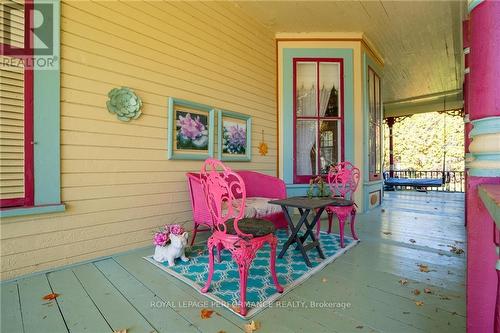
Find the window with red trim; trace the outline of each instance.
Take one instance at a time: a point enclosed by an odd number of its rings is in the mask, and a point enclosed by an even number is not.
[[[381,179],[381,139],[382,131],[381,127],[382,123],[381,114],[381,82],[380,78],[372,68],[368,67],[368,83],[369,105],[369,125],[368,142],[369,180],[372,181]]]
[[[327,174],[330,166],[343,160],[343,131],[344,127],[343,120],[343,59],[333,58],[297,58],[293,60],[294,96],[294,183],[308,183],[313,176]]]
[[[0,166],[0,207],[33,206],[34,198],[33,172],[34,168],[33,155],[33,69],[24,66],[25,60],[29,60],[33,55],[32,46],[32,21],[33,3],[28,1],[19,1],[5,0],[0,4],[2,33],[0,41],[0,144],[1,151]]]

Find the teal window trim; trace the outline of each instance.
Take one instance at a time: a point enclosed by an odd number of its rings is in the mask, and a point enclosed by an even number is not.
[[[5,209],[0,212],[2,217],[6,217],[64,211],[65,207],[61,202],[60,157],[60,0],[53,0],[53,21],[54,37],[53,44],[56,66],[52,69],[40,69],[35,66],[33,87],[34,139],[34,207],[18,207]],[[43,4],[47,4],[47,0],[34,0],[34,9]],[[39,30],[48,24],[41,25],[35,20],[35,26],[40,26]],[[35,49],[35,59],[40,55]],[[35,47],[40,42],[35,39]],[[35,30],[35,34],[40,33]]]
[[[283,96],[282,115],[280,118],[283,124],[283,142],[291,143],[294,139],[293,134],[294,130],[293,113],[293,58],[342,58],[344,63],[344,152],[344,159],[354,161],[354,82],[353,59],[354,50],[349,48],[284,48],[282,61],[283,67],[281,79],[283,83]],[[287,185],[287,189],[288,195],[305,195],[308,185],[306,184],[293,184],[293,144],[282,144],[283,164],[283,179]]]
[[[363,78],[363,131],[364,138],[363,143],[363,175],[366,180],[363,184],[363,197],[364,203],[363,207],[367,210],[369,206],[369,194],[374,191],[383,187],[383,180],[380,179],[369,181],[369,149],[368,145],[369,133],[369,102],[368,79],[368,66],[378,75],[381,80],[380,87],[381,93],[383,90],[383,69],[369,57],[365,51],[362,52],[362,64],[363,68],[362,72]],[[382,154],[381,158],[382,168],[383,173],[383,162],[384,164],[383,155],[384,148],[383,134],[381,138]],[[383,120],[383,104],[381,110],[382,115],[381,116]]]

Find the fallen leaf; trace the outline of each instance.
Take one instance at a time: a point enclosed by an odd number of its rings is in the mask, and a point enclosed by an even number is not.
[[[402,280],[399,280],[399,283],[404,286],[408,284],[408,280],[404,279],[400,279]]]
[[[253,321],[253,320],[249,323],[244,325],[244,329],[245,333],[252,333],[254,332],[261,328],[259,327],[261,326],[259,321]]]
[[[458,255],[460,255],[464,253],[464,250],[462,248],[452,245],[448,245],[449,248],[450,246],[450,252],[454,253]]]
[[[404,311],[403,314],[410,314],[410,312],[406,311]]]
[[[361,325],[359,325],[354,328],[358,329],[362,329],[365,327]]]
[[[433,293],[431,292],[433,291],[429,288],[425,288],[424,291],[424,293],[429,294]]]
[[[49,294],[48,294],[44,296],[43,297],[44,300],[53,300],[57,298],[57,297],[61,295],[56,293],[51,293]]]
[[[223,330],[216,332],[218,333],[228,333],[225,331],[221,331]]]
[[[425,273],[429,272],[429,269],[427,265],[422,264],[418,264],[420,272],[427,272]]]
[[[418,296],[419,294],[420,296],[420,292],[421,293],[419,289],[414,289],[413,293]]]
[[[214,310],[210,309],[202,309],[200,313],[202,319],[207,319],[211,318],[212,314],[213,314]]]
[[[322,283],[325,283],[329,280],[325,277],[323,277],[321,280]]]
[[[239,313],[240,311],[240,306],[238,305],[232,305],[230,306],[233,311]]]
[[[421,306],[425,303],[422,301],[417,301],[415,302],[416,306]]]
[[[408,240],[412,243],[416,243],[416,240],[412,239],[410,239]]]
[[[121,329],[119,330],[112,332],[114,333],[127,333],[127,329]]]
[[[387,231],[385,232],[383,232],[383,234],[388,235],[392,235],[392,233]]]

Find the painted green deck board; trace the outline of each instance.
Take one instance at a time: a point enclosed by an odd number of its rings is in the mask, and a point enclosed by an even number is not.
[[[50,332],[57,333],[68,332],[67,328],[62,317],[57,304],[57,300],[48,301],[43,299],[44,296],[53,292],[49,284],[45,274],[41,275],[37,275],[19,280],[18,283],[20,299],[21,311],[23,319],[24,333],[33,333]]]
[[[174,302],[174,304],[181,305],[185,302],[193,301],[206,302],[210,305],[210,300],[182,282],[166,273],[145,260],[141,257],[152,253],[151,250],[141,250],[136,254],[115,257],[115,259],[119,264],[138,279],[156,295],[164,300]],[[176,309],[181,315],[190,319],[192,323],[204,332],[217,332],[220,330],[228,332],[233,332],[242,331],[243,321],[223,308],[216,309],[222,316],[214,315],[208,320],[201,319],[200,314],[202,307],[178,307]]]
[[[14,283],[2,284],[0,287],[0,293],[1,303],[0,307],[1,317],[0,331],[3,332],[21,333],[24,332],[23,328],[21,312],[17,282],[12,282]]]
[[[95,262],[96,266],[120,292],[130,303],[134,304],[137,310],[160,332],[199,332],[199,330],[188,320],[177,313],[169,306],[165,306],[166,300],[155,295],[138,280],[116,262],[112,259]]]
[[[92,332],[112,332],[111,328],[104,319],[97,308],[89,297],[71,269],[67,269],[46,274],[54,291],[60,295],[57,299],[61,312],[68,328],[71,333]]]
[[[87,264],[72,269],[90,297],[100,310],[106,320],[113,330],[117,331],[126,328],[128,333],[149,333],[157,331],[143,317],[119,292],[93,264]]]
[[[466,250],[465,231],[463,224],[463,194],[406,192],[386,193],[383,211],[377,210],[358,217],[357,230],[362,242],[324,269],[281,298],[280,301],[335,301],[352,303],[349,309],[316,309],[297,307],[272,307],[258,314],[254,319],[260,321],[262,326],[258,333],[305,332],[392,332],[396,333],[417,332],[465,332],[465,256],[450,253],[447,245],[456,245]],[[69,304],[92,304],[99,312],[88,318],[88,306],[81,310],[82,327],[96,324],[88,321],[102,322],[114,317],[113,329],[128,328],[130,332],[149,332],[155,329],[159,332],[240,332],[246,322],[223,308],[218,308],[212,318],[204,320],[200,318],[201,307],[178,307],[155,309],[150,307],[151,302],[158,299],[165,302],[206,301],[210,308],[211,301],[187,285],[141,258],[152,253],[153,247],[117,255],[111,258],[47,274],[54,290],[62,294],[57,303],[41,309],[52,311],[51,316],[62,325],[60,330],[43,322],[45,320],[33,315],[34,303],[50,291],[47,279],[43,288],[43,276],[29,278],[40,290],[31,292],[20,305],[22,313],[30,313],[30,332],[44,333],[65,332],[64,319],[71,329],[73,314],[69,309],[78,311],[77,305],[73,308]],[[64,292],[74,284],[66,271],[75,272],[87,296],[77,290]],[[9,301],[5,307],[12,318],[20,318],[19,306]],[[2,291],[11,289],[10,300],[15,298],[15,282],[2,284]],[[419,272],[418,263],[428,264],[431,273]],[[408,286],[402,286],[397,282],[401,279],[408,279]],[[423,293],[419,297],[411,293],[416,287]],[[425,287],[430,287],[435,294],[423,294]],[[208,234],[200,234],[199,242],[203,244]],[[414,304],[417,299],[425,302],[420,308]],[[17,281],[23,294],[22,279]],[[4,325],[4,314],[2,309],[2,333]],[[328,224],[324,220],[321,225],[326,228]],[[133,329],[135,324],[142,329]],[[451,299],[440,299],[442,295]]]

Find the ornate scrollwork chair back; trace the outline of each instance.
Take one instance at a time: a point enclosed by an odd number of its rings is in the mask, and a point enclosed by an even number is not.
[[[245,206],[246,194],[245,185],[241,177],[235,172],[221,162],[215,159],[207,159],[203,165],[200,174],[201,180],[205,193],[208,208],[212,217],[215,229],[220,232],[226,233],[226,222],[233,218],[233,226],[238,237],[245,238],[251,238],[254,236],[242,232],[238,226],[238,222],[243,219],[245,212]]]
[[[360,178],[360,170],[356,167],[349,161],[345,161],[332,166],[331,167],[328,174],[327,179],[331,192],[333,196],[339,196],[352,201],[354,193],[358,186]]]
[[[205,286],[200,290],[204,293],[209,290],[214,271],[214,246],[218,251],[220,260],[220,251],[224,249],[230,252],[233,259],[237,264],[240,278],[240,315],[246,315],[246,292],[248,275],[251,264],[258,250],[266,244],[270,244],[270,269],[274,284],[278,292],[282,292],[283,288],[279,284],[275,269],[277,239],[274,234],[275,226],[271,221],[255,218],[244,218],[246,194],[245,185],[241,177],[216,159],[210,158],[205,161],[201,169],[200,178],[203,188],[207,206],[213,221],[214,231],[207,241],[209,256],[209,263],[208,276]]]

